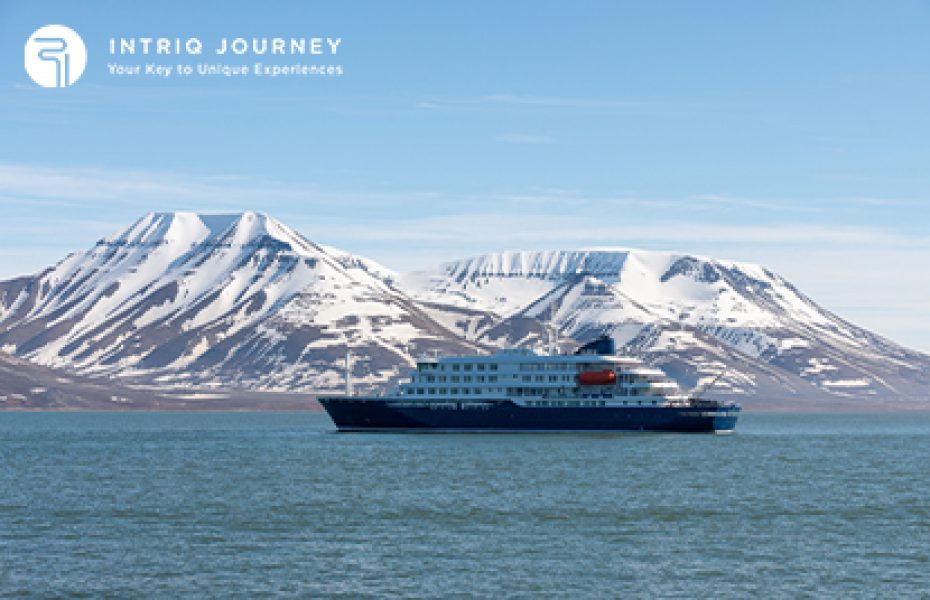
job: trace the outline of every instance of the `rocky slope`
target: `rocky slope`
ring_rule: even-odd
[[[348,342],[357,365],[355,376],[361,384],[383,382],[412,364],[411,354],[424,351],[475,352],[475,346],[449,331],[391,284],[392,273],[370,261],[315,244],[268,216],[252,213],[206,216],[187,213],[151,213],[87,251],[73,254],[39,275],[0,283],[0,348],[46,366],[68,367],[78,372],[174,385],[187,384],[279,390],[332,389],[344,379],[344,353]]]

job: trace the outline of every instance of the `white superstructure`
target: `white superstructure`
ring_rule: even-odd
[[[508,399],[520,405],[538,407],[603,406],[677,406],[686,404],[688,399],[674,382],[659,369],[651,368],[634,358],[599,354],[548,355],[528,349],[511,349],[489,355],[466,357],[424,358],[419,360],[410,380],[398,386],[397,396],[409,401],[488,400]]]

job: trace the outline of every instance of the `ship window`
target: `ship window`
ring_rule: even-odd
[[[600,401],[599,404],[599,406],[603,407],[604,406],[607,404],[603,401]]]
[[[491,371],[497,371],[498,369],[498,365],[496,364],[491,364],[490,363],[489,368]]]
[[[491,382],[496,382],[497,380],[497,376],[495,375],[492,375],[488,376],[488,381]]]
[[[473,367],[473,365],[471,364],[465,364],[464,366],[464,370],[467,371],[471,371]]]
[[[483,371],[485,370],[485,366],[483,363],[479,363],[476,368],[477,368],[478,371]]]
[[[476,394],[480,394],[481,392],[482,391],[478,388],[474,388],[473,393]]]
[[[653,400],[652,403],[653,406],[656,406],[657,405],[657,401],[655,400]]]
[[[552,376],[549,376],[549,381],[552,382],[557,382],[558,380],[558,376],[554,375],[550,375]]]
[[[463,381],[468,382],[472,381],[472,376],[468,375],[463,377]]]
[[[416,390],[416,394],[419,395],[423,395],[424,393],[424,389],[422,388],[417,388]]]
[[[465,396],[466,395],[470,394],[470,389],[468,388],[463,388],[462,392]]]
[[[450,394],[453,395],[457,395],[458,393],[458,388],[450,388]]]
[[[541,375],[539,375],[535,378],[537,382],[541,382],[545,381],[545,376]]]
[[[531,381],[532,377],[528,375],[524,375],[523,377],[522,375],[522,381],[527,382]]]
[[[459,371],[460,369],[460,365],[458,364],[453,364],[452,366],[452,370],[455,371]]]
[[[485,376],[481,375],[475,377],[478,382],[484,382],[485,380]]]
[[[460,378],[459,376],[455,376],[455,375],[450,377],[450,381],[455,382],[459,382]]]
[[[429,387],[428,392],[431,395],[435,395],[436,393],[436,389],[434,388],[430,388]]]

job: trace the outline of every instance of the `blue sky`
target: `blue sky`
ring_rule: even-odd
[[[675,250],[763,263],[781,273],[830,310],[904,344],[930,352],[930,3],[924,2],[565,2],[279,2],[193,6],[186,2],[122,3],[6,2],[0,5],[0,278],[35,271],[152,210],[265,211],[317,241],[350,250],[401,270],[495,249],[612,246]],[[333,78],[263,78],[119,79],[107,74],[109,37],[200,37],[209,48],[223,36],[342,37],[338,55],[320,60],[343,65],[344,76]],[[76,86],[63,90],[38,89],[23,70],[23,43],[37,27],[51,23],[67,24],[82,36],[90,54],[87,70]],[[166,57],[160,63],[190,62],[186,57]]]

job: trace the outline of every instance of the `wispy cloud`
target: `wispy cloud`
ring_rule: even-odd
[[[586,108],[636,108],[646,106],[655,106],[650,102],[640,102],[568,97],[553,97],[507,94],[493,94],[482,97],[482,102],[496,104],[551,107]]]
[[[284,219],[303,219],[311,213],[318,228],[331,217],[327,227],[355,240],[359,231],[375,239],[418,239],[424,241],[450,239],[485,240],[494,247],[505,241],[534,243],[555,240],[567,243],[594,240],[598,243],[693,242],[780,244],[805,243],[836,244],[872,243],[898,247],[927,243],[928,237],[907,236],[884,228],[826,223],[783,222],[769,225],[720,225],[701,213],[742,208],[784,213],[811,213],[848,202],[844,199],[825,200],[752,198],[709,192],[678,198],[650,198],[634,195],[590,195],[579,189],[531,188],[524,192],[448,193],[438,190],[409,190],[379,191],[323,189],[309,183],[283,183],[236,175],[202,176],[166,171],[122,170],[95,168],[56,168],[45,166],[0,163],[0,199],[6,206],[17,206],[22,210],[85,209],[89,206],[109,207],[110,219],[115,207],[132,210],[162,209],[224,210],[265,209]],[[542,135],[506,134],[498,137],[504,143],[527,144],[549,144],[555,140]],[[348,216],[347,206],[375,208],[363,224]],[[652,218],[657,211],[674,213],[679,218]],[[867,204],[882,205],[881,199],[858,199]],[[682,217],[689,210],[695,219]],[[461,206],[470,206],[469,212],[462,212]],[[398,214],[417,217],[398,218]]]
[[[234,176],[200,177],[170,172],[88,168],[58,168],[30,165],[0,164],[0,196],[25,200],[52,200],[60,202],[90,200],[146,203],[156,198],[164,201],[191,200],[207,203],[218,201],[226,202],[261,197],[270,193],[290,198],[300,192],[292,187],[273,183],[265,183]]]
[[[84,208],[97,204],[113,209],[138,207],[148,211],[153,205],[167,211],[177,207],[192,207],[196,210],[255,210],[263,206],[275,209],[299,206],[306,211],[308,202],[321,208],[347,202],[378,206],[387,203],[440,203],[444,196],[438,192],[421,190],[397,191],[372,190],[366,191],[325,189],[311,183],[271,181],[249,176],[228,174],[205,176],[172,171],[119,169],[88,167],[54,167],[26,164],[0,163],[0,201],[7,205]]]
[[[355,239],[433,243],[454,243],[483,244],[490,248],[529,246],[587,247],[608,245],[633,246],[638,244],[661,245],[671,249],[683,249],[696,245],[764,245],[796,247],[800,245],[835,246],[860,246],[864,244],[886,248],[930,248],[930,236],[907,236],[881,228],[848,226],[814,225],[799,223],[757,226],[698,223],[676,220],[649,221],[616,215],[614,219],[609,215],[528,214],[524,212],[494,212],[429,215],[367,223],[328,223],[326,233],[345,239]]]
[[[822,212],[823,208],[810,202],[793,200],[764,199],[733,196],[726,194],[697,194],[688,198],[696,206],[700,206],[704,208],[715,208],[732,207],[761,209],[769,211],[788,212]]]
[[[505,133],[496,136],[494,139],[500,142],[512,144],[526,144],[531,145],[550,144],[555,142],[555,139],[549,136],[543,135],[538,135],[515,133]]]
[[[524,95],[509,93],[495,93],[481,96],[435,97],[424,98],[415,103],[416,108],[434,110],[439,109],[476,112],[499,111],[539,110],[598,111],[606,113],[625,113],[643,115],[693,115],[696,111],[702,114],[726,111],[726,107],[678,100],[594,98]]]

